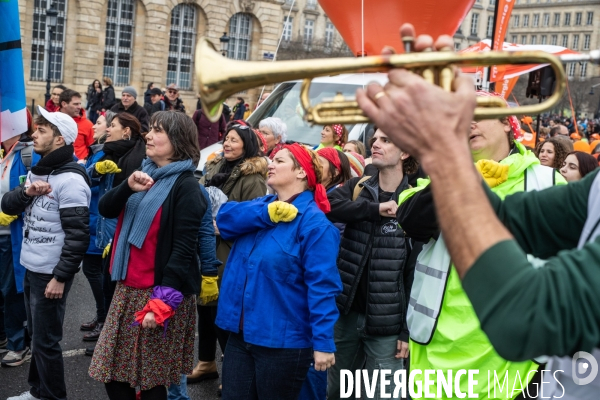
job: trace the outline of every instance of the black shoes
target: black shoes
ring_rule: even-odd
[[[93,331],[96,327],[98,323],[97,317],[94,317],[94,319],[92,321],[85,323],[82,324],[80,328],[81,331]]]
[[[97,322],[95,328],[87,333],[83,336],[83,341],[97,341],[99,337],[103,327],[104,323],[102,322]]]

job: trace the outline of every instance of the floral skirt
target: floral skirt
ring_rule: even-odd
[[[133,387],[139,386],[144,391],[160,385],[168,386],[173,383],[179,384],[182,374],[190,374],[193,368],[196,315],[196,306],[195,295],[186,296],[177,309],[175,314],[168,322],[166,336],[162,327],[151,329],[133,326],[135,312],[142,310],[150,298],[153,289],[138,289],[126,286],[119,282],[116,289],[105,324],[94,351],[94,355],[88,372],[93,379],[106,383],[112,381],[128,382]]]

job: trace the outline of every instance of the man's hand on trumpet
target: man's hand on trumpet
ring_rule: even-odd
[[[428,83],[420,76],[403,69],[395,69],[389,72],[389,82],[383,87],[376,82],[367,86],[366,90],[358,90],[357,97],[359,105],[367,116],[371,118],[390,138],[395,144],[420,160],[426,171],[430,163],[438,163],[447,156],[450,150],[455,151],[467,160],[471,159],[467,140],[476,103],[473,82],[470,78],[462,77],[456,70],[453,85],[453,92],[447,92],[437,86]],[[414,51],[446,51],[453,48],[452,38],[446,35],[440,36],[435,42],[429,35],[419,35],[411,46]],[[415,37],[414,27],[410,24],[405,24],[400,29],[401,37]],[[387,47],[383,49],[383,54],[394,54],[394,49]]]

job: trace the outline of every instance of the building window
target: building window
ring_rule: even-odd
[[[513,27],[518,28],[519,26],[520,20],[520,16],[518,15],[514,15],[513,18]]]
[[[580,74],[580,78],[586,78],[587,72],[587,62],[582,62],[581,65]]]
[[[496,0],[490,0],[490,4],[489,2],[490,7],[493,6],[495,6],[496,2]]]
[[[549,25],[550,14],[548,13],[547,13],[543,15],[543,25],[544,27],[548,27]]]
[[[477,37],[478,27],[478,22],[479,14],[475,13],[473,13],[472,16],[470,34],[472,36]]]
[[[573,77],[575,75],[575,71],[576,63],[569,63],[567,68],[568,72],[568,77]]]
[[[573,40],[573,50],[578,50],[579,40],[579,35],[574,35]]]
[[[109,0],[107,10],[106,32],[103,69],[103,75],[111,78],[115,86],[124,86],[128,85],[130,76],[133,33],[135,13],[135,0]]]
[[[188,4],[179,4],[172,10],[171,17],[171,21],[168,64],[166,84],[168,85],[174,83],[183,89],[191,89],[192,85],[192,61],[193,59],[197,20],[195,6]]]
[[[539,25],[539,14],[534,14],[533,17],[533,25],[531,26],[535,27],[538,27]]]
[[[554,16],[554,21],[553,25],[555,26],[559,26],[560,24],[560,13],[555,13]]]
[[[571,13],[565,13],[565,18],[564,25],[566,26],[570,26],[571,18]]]
[[[333,44],[334,32],[334,26],[332,22],[331,21],[327,21],[326,25],[325,34],[325,47],[327,48],[331,48]]]
[[[583,50],[589,50],[590,48],[590,44],[591,36],[588,34],[584,36],[584,45]]]
[[[237,13],[232,16],[230,20],[229,33],[230,39],[228,51],[228,57],[237,60],[249,60],[250,58],[252,27],[252,17],[250,14],[242,13]]]
[[[527,44],[527,37],[526,35],[522,35],[521,38],[521,44]]]
[[[511,40],[511,41],[513,44],[517,44],[518,38],[518,36],[516,35],[512,35]]]
[[[523,22],[523,27],[528,27],[529,25],[529,15],[524,15]]]
[[[311,9],[316,9],[317,3],[317,1],[315,0],[307,0],[306,4],[306,8]]]
[[[46,26],[46,10],[50,8],[50,1],[44,0],[35,0],[34,4],[33,19],[33,31],[31,52],[30,79],[33,81],[44,81],[47,77],[47,70],[48,66],[46,62],[48,55],[48,46],[49,30]],[[66,4],[66,0],[54,0],[55,7],[58,11],[57,27],[55,29],[52,44],[53,49],[51,63],[50,74],[52,82],[62,82],[64,40],[65,26]]]
[[[314,20],[305,20],[304,30],[304,34],[303,43],[306,45],[310,45],[312,42],[314,30]]]
[[[541,38],[541,43],[542,45],[546,45],[547,43],[547,35],[542,35]]]
[[[454,45],[455,51],[460,51],[461,49],[461,44],[459,42],[455,42]]]
[[[286,17],[288,16],[284,17],[283,34],[283,40],[288,41],[292,40],[292,29],[293,17]]]
[[[564,47],[568,47],[568,35],[563,35],[562,38],[562,46]]]
[[[486,31],[486,37],[488,38],[492,38],[493,33],[493,29],[494,17],[493,15],[489,16],[488,17]]]
[[[577,26],[582,25],[582,14],[581,12],[577,12],[576,14],[575,12],[575,25]]]
[[[595,13],[591,12],[588,12],[587,15],[587,25],[593,25],[593,14]]]
[[[537,44],[537,35],[532,35],[531,38],[531,44],[533,45]]]
[[[551,35],[551,43],[549,44],[553,45],[557,45],[557,35]]]

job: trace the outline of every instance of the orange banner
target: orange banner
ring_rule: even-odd
[[[506,79],[502,81],[501,80],[501,85],[497,83],[496,86],[496,92],[500,94],[504,99],[508,100],[508,98],[514,87],[519,78],[520,77],[515,77],[513,78]]]
[[[515,0],[496,0],[499,2],[497,10],[498,10],[498,15],[496,15],[496,25],[494,35],[494,41],[492,50],[502,50],[503,45],[513,7],[514,7]],[[490,82],[494,82],[498,80],[499,69],[500,70],[506,67],[501,66],[492,66],[490,74]]]

